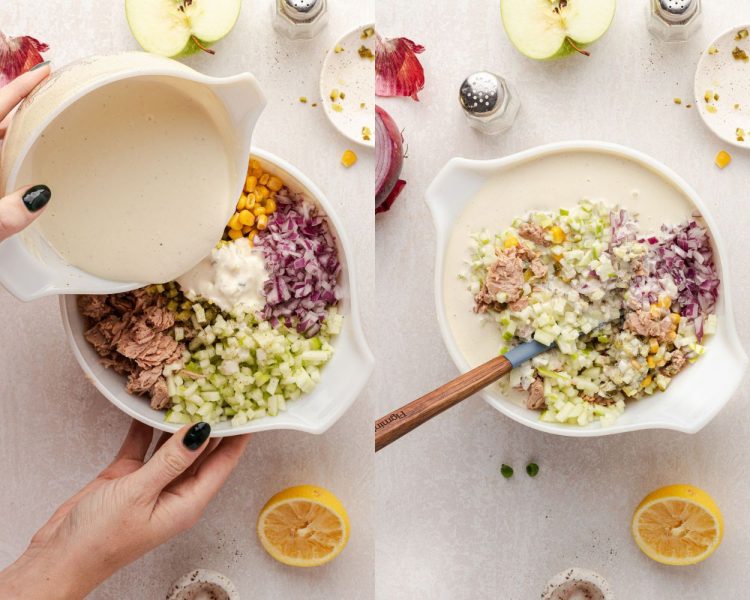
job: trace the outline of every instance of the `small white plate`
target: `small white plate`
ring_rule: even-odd
[[[374,129],[375,125],[374,114],[374,59],[360,57],[359,50],[363,46],[375,55],[376,36],[373,34],[366,38],[361,37],[367,28],[375,29],[373,25],[363,25],[347,33],[329,51],[323,64],[320,79],[320,95],[324,110],[329,120],[339,132],[352,141],[363,146],[374,148]],[[334,90],[344,94],[344,99],[331,100],[331,95]],[[367,127],[370,132],[369,140],[364,139],[363,128]],[[334,110],[334,105],[341,106],[341,111]],[[338,47],[344,49],[337,52]]]
[[[710,129],[725,142],[739,148],[750,149],[750,61],[737,60],[732,55],[732,51],[738,47],[750,55],[750,36],[741,40],[735,40],[736,32],[746,29],[750,32],[750,25],[739,25],[725,32],[715,39],[702,55],[697,67],[695,78],[695,103],[703,120]],[[737,141],[737,128],[745,131],[745,142]],[[706,103],[705,96],[710,91],[711,101]],[[719,52],[712,54],[708,51],[715,47]],[[718,100],[713,99],[714,94],[719,96]]]

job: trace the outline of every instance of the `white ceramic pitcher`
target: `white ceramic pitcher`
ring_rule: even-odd
[[[232,214],[243,187],[254,126],[265,105],[265,99],[256,79],[249,72],[223,78],[206,76],[175,60],[140,52],[129,52],[115,55],[95,56],[77,61],[55,72],[22,103],[12,121],[3,144],[0,159],[0,191],[7,194],[27,183],[17,180],[25,158],[38,138],[55,118],[78,99],[105,85],[124,79],[147,76],[162,76],[188,80],[207,86],[223,102],[237,134],[238,144],[235,154],[237,178],[235,194],[227,200],[227,221]],[[97,277],[68,264],[46,241],[34,226],[0,244],[0,283],[19,299],[26,301],[53,294],[104,293],[122,292],[137,288],[149,282],[114,282]]]

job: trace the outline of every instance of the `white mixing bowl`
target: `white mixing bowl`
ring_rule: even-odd
[[[488,179],[497,173],[551,154],[566,152],[589,151],[613,154],[658,174],[677,188],[702,216],[712,236],[721,284],[716,312],[718,317],[718,331],[707,343],[707,352],[674,380],[667,390],[646,398],[628,403],[626,411],[612,426],[603,427],[598,422],[582,427],[540,421],[538,411],[533,411],[504,395],[497,384],[484,389],[480,394],[490,405],[516,421],[534,429],[565,436],[590,437],[644,429],[670,429],[691,433],[699,431],[720,411],[740,385],[748,365],[748,359],[738,339],[731,308],[730,279],[725,248],[717,227],[706,206],[691,187],[675,173],[659,162],[635,150],[603,142],[578,141],[545,145],[503,158],[485,161],[454,158],[440,171],[426,192],[426,201],[432,213],[437,235],[435,278],[437,314],[442,336],[452,359],[462,373],[473,367],[459,349],[450,328],[444,300],[444,266],[448,243],[456,220]],[[549,197],[550,209],[556,209],[554,193]],[[512,202],[513,198],[505,196],[501,201]]]
[[[326,215],[338,242],[342,270],[340,278],[342,298],[338,308],[344,317],[343,327],[339,336],[334,340],[335,354],[323,370],[321,379],[313,392],[287,404],[287,410],[274,417],[265,417],[234,428],[227,421],[212,427],[212,436],[221,437],[277,429],[289,429],[321,434],[336,422],[353,403],[368,380],[374,365],[374,359],[367,345],[361,326],[358,307],[352,249],[340,221],[329,202],[318,187],[295,167],[270,153],[254,148],[251,155],[260,161],[264,169],[281,177],[292,191],[304,193],[306,197],[316,202]],[[164,422],[164,412],[151,409],[148,398],[131,395],[126,390],[126,379],[100,364],[99,357],[93,348],[84,338],[86,323],[78,310],[76,296],[60,296],[60,304],[64,327],[75,356],[87,377],[108,400],[127,414],[156,429],[171,432],[177,431],[181,425]]]

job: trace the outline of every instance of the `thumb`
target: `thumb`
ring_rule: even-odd
[[[151,499],[159,495],[162,490],[190,467],[206,448],[211,429],[210,425],[204,421],[182,428],[167,440],[141,468],[129,475],[139,493]]]
[[[46,185],[36,185],[28,188],[24,188],[0,199],[0,242],[26,228],[41,212],[51,198],[51,191]]]

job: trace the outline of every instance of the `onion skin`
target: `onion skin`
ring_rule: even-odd
[[[28,36],[9,38],[0,31],[0,88],[44,60],[40,53],[48,50],[49,46],[32,37]]]
[[[386,111],[376,104],[375,132],[376,164],[375,175],[376,173],[375,201],[376,213],[387,211],[393,204],[405,185],[406,181],[399,179],[403,166],[403,139],[400,131],[394,121]]]
[[[382,39],[378,34],[377,38],[375,67],[376,75],[376,96],[386,97],[405,96],[419,102],[418,93],[424,88],[425,82],[424,68],[416,55],[424,52],[425,48],[407,38]]]

